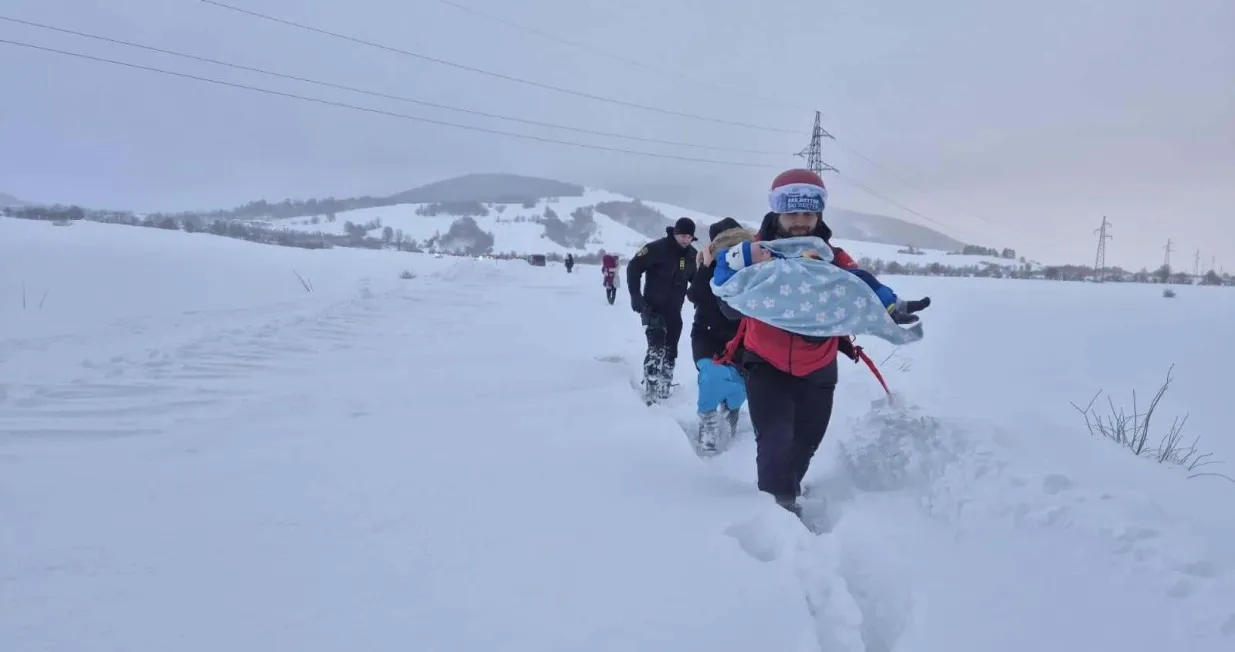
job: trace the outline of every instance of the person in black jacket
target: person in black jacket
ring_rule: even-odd
[[[722,355],[728,342],[736,337],[738,323],[722,314],[720,305],[711,288],[710,282],[715,266],[714,255],[718,237],[722,232],[743,228],[733,217],[727,217],[709,227],[709,244],[698,253],[696,274],[690,285],[688,296],[695,309],[691,333],[692,354],[698,373],[698,393],[697,410],[699,421],[696,444],[701,451],[715,451],[719,437],[722,421],[728,423],[728,433],[731,438],[735,435],[741,408],[746,400],[744,381],[737,366],[733,364],[718,364],[713,358]]]
[[[630,293],[632,310],[641,315],[647,340],[647,347],[643,368],[645,399],[649,404],[667,398],[670,392],[683,324],[681,313],[690,281],[695,275],[696,251],[692,245],[694,241],[695,225],[691,219],[684,217],[666,229],[666,236],[647,244],[638,251],[627,266],[627,285]],[[646,274],[646,282],[641,281]]]

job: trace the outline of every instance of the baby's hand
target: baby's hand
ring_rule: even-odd
[[[822,256],[816,251],[812,249],[813,250],[807,250],[803,255],[803,257],[810,258],[818,260],[822,260]]]

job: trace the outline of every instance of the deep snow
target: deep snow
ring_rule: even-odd
[[[1141,460],[1088,434],[1070,406],[1103,387],[1124,403],[1132,389],[1152,393],[1172,361],[1178,381],[1161,408],[1164,419],[1189,410],[1188,429],[1220,457],[1235,462],[1221,382],[1235,355],[1218,329],[1195,328],[1235,317],[1235,298],[1222,288],[1185,288],[1169,303],[1151,286],[899,277],[885,279],[904,295],[931,294],[926,341],[897,351],[865,341],[900,397],[896,407],[876,406],[882,390],[861,367],[845,367],[834,424],[811,471],[807,518],[828,532],[818,537],[753,489],[753,444],[747,435],[714,459],[698,459],[685,440],[694,406],[693,369],[679,363],[680,392],[666,406],[645,408],[631,390],[643,337],[625,302],[606,304],[597,271],[388,252],[284,249],[197,234],[88,223],[66,227],[0,218],[0,650],[733,650],[953,652],[1229,650],[1235,646],[1235,485]],[[314,284],[305,292],[292,269]]]

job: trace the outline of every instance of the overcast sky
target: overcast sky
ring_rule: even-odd
[[[1230,0],[1041,0],[1031,3],[990,0],[622,0],[449,0],[653,65],[668,74],[590,53],[430,0],[223,0],[230,4],[460,64],[624,101],[799,132],[782,133],[681,118],[530,87],[254,18],[192,0],[3,0],[0,14],[310,78],[486,112],[642,137],[784,153],[761,155],[649,144],[505,122],[258,75],[0,21],[0,37],[225,80],[468,125],[614,147],[768,166],[749,167],[660,159],[528,141],[304,102],[0,44],[0,190],[30,200],[143,210],[211,209],[263,198],[387,194],[470,171],[517,172],[600,186],[724,214],[760,215],[769,181],[806,143],[815,107],[838,141],[825,143],[825,159],[842,171],[828,178],[833,205],[886,214],[931,226],[970,243],[1013,247],[1041,261],[1092,263],[1096,228],[1105,214],[1113,224],[1108,263],[1136,268],[1161,264],[1167,238],[1175,242],[1174,262],[1191,271],[1194,253],[1235,271],[1235,4]],[[850,178],[926,216],[931,222],[864,193],[845,181]]]

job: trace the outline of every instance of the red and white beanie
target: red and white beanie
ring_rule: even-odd
[[[769,194],[769,203],[771,211],[780,214],[802,212],[822,213],[825,208],[828,194],[823,181],[819,175],[807,169],[791,169],[780,174],[773,180]]]

